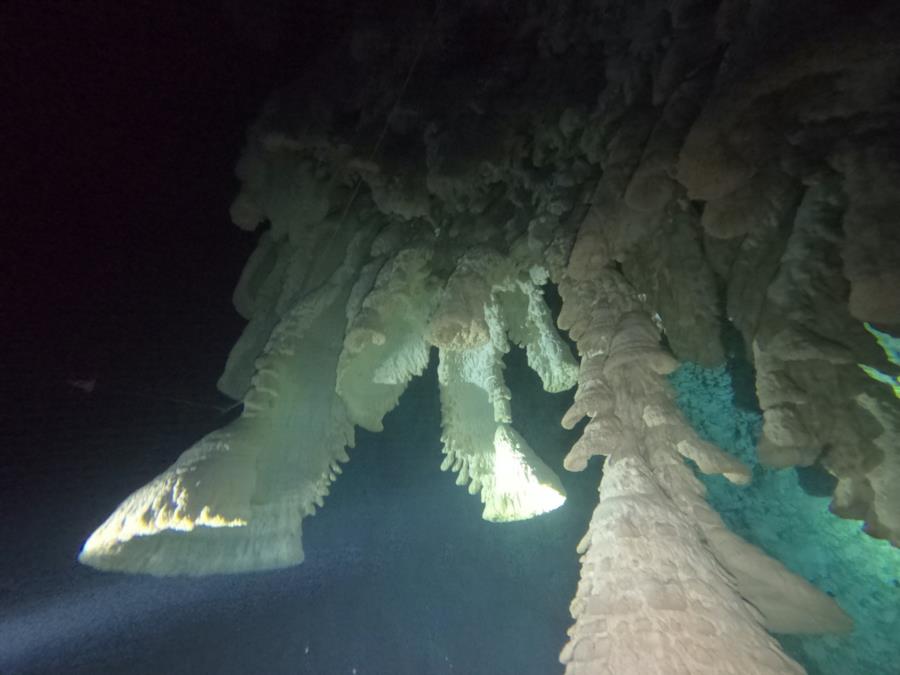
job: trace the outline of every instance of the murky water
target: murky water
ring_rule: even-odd
[[[437,382],[433,363],[423,377],[415,379],[379,434],[359,432],[357,446],[321,512],[304,522],[305,561],[300,567],[268,573],[188,579],[162,579],[101,573],[77,564],[75,557],[83,540],[130,492],[167,467],[183,449],[223,421],[215,409],[176,403],[153,393],[153,383],[141,390],[99,386],[90,396],[55,382],[24,395],[2,413],[7,461],[0,475],[3,509],[0,524],[0,672],[7,673],[375,673],[547,674],[563,670],[556,659],[570,621],[567,609],[578,579],[577,546],[594,507],[601,465],[596,459],[582,475],[559,470],[569,501],[557,511],[524,523],[496,524],[481,520],[481,503],[441,470]],[[846,637],[780,637],[787,650],[815,675],[862,675],[898,672],[900,621],[900,554],[858,532],[858,525],[827,514],[827,500],[804,493],[793,470],[772,473],[757,469],[753,486],[742,489],[711,478],[710,499],[731,527],[837,598],[856,621],[857,631]],[[752,462],[754,413],[734,406],[731,385],[723,372],[683,371],[675,377],[686,410],[701,432]],[[565,432],[558,423],[573,394],[547,395],[519,351],[507,356],[515,426],[551,466],[557,467],[580,431]]]
[[[257,673],[547,673],[562,670],[556,659],[569,624],[568,607],[578,579],[577,545],[596,500],[599,465],[580,475],[563,475],[569,502],[554,513],[523,523],[498,524],[482,521],[480,502],[440,469],[439,406],[434,363],[424,376],[414,381],[379,435],[362,432],[323,510],[303,523],[306,560],[300,567],[277,572],[196,579],[159,579],[99,573],[74,561],[83,540],[126,495],[159,472],[206,430],[216,426],[216,413],[156,400],[104,395],[101,387],[90,397],[58,388],[18,422],[12,442],[23,454],[36,447],[34,459],[3,475],[2,568],[3,613],[0,622],[0,672]],[[513,353],[508,374],[517,428],[550,465],[558,466],[579,432],[565,432],[558,424],[572,394],[546,395],[521,354]]]

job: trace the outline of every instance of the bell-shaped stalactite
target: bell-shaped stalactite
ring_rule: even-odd
[[[509,348],[506,326],[498,297],[519,290],[514,278],[509,278],[512,268],[509,264],[499,264],[490,253],[478,252],[468,256],[449,280],[433,322],[436,327],[431,334],[440,340],[438,375],[442,406],[444,458],[442,469],[457,472],[457,484],[467,485],[471,494],[479,494],[484,504],[483,518],[492,521],[514,521],[532,517],[559,507],[565,500],[565,493],[558,478],[511,426],[510,393],[504,382],[502,358]],[[554,382],[551,371],[564,371],[573,365],[563,357],[564,350],[540,350],[540,332],[535,324],[550,313],[541,299],[535,297],[532,313],[519,316],[519,334],[522,339],[533,344],[534,358],[545,364],[546,381]]]
[[[371,239],[371,228],[363,228],[351,243],[344,262],[327,283],[300,302],[276,325],[259,360],[239,419],[210,434],[184,453],[172,467],[126,499],[84,544],[79,561],[101,569],[158,574],[202,574],[245,571],[282,567],[302,562],[301,520],[320,506],[339,470],[339,462],[349,460],[344,447],[353,444],[353,426],[344,403],[334,390],[341,343],[333,337],[344,333],[346,301]]]

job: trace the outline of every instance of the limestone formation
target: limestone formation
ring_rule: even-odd
[[[745,466],[702,439],[682,420],[664,376],[685,360],[713,366],[725,358],[721,335],[730,323],[743,339],[765,423],[758,456],[771,467],[819,466],[838,479],[830,509],[839,517],[862,520],[869,534],[900,545],[900,407],[895,396],[896,360],[884,344],[900,335],[900,153],[896,84],[900,75],[900,13],[892,2],[605,0],[540,3],[485,1],[440,4],[432,17],[416,14],[392,37],[360,27],[327,54],[340,78],[316,72],[273,94],[250,131],[236,171],[242,186],[230,210],[237,227],[264,230],[233,295],[235,307],[248,321],[219,382],[220,390],[244,403],[243,415],[185,452],[169,470],[130,497],[86,542],[80,560],[100,568],[166,574],[266,569],[302,561],[301,521],[321,504],[353,440],[353,425],[375,431],[436,348],[443,420],[444,466],[484,502],[484,518],[503,521],[540,515],[565,499],[557,477],[513,428],[502,360],[511,343],[522,346],[548,392],[577,387],[564,427],[589,419],[563,467],[580,471],[596,456],[606,457],[598,505],[582,545],[581,581],[572,608],[575,623],[561,657],[569,673],[802,673],[766,632],[846,631],[849,622],[833,601],[730,532],[706,503],[694,469],[741,483],[751,479]],[[552,281],[563,298],[558,323],[578,345],[577,361],[557,332],[541,288]],[[478,33],[478,59],[470,55],[474,26],[504,27]]]
[[[583,470],[592,455],[606,456],[599,503],[580,547],[582,566],[581,579],[571,610],[575,621],[560,657],[568,673],[801,673],[803,669],[783,653],[765,629],[777,632],[838,632],[850,630],[852,622],[829,597],[726,529],[718,515],[704,502],[704,488],[683,460],[690,459],[703,473],[720,473],[734,483],[747,483],[751,477],[747,466],[700,439],[681,417],[664,376],[677,365],[658,345],[658,332],[634,290],[614,270],[599,270],[592,280],[566,281],[560,286],[566,306],[605,312],[609,320],[578,332],[582,364],[575,404],[563,420],[568,427],[584,414],[592,418],[564,462],[568,470]],[[612,339],[591,340],[591,332],[606,333],[613,324]],[[560,315],[561,327],[574,328],[574,317]]]
[[[265,236],[235,292],[247,310],[278,318],[255,364],[241,417],[187,450],[170,469],[126,499],[86,542],[79,559],[97,568],[164,575],[234,572],[289,566],[303,561],[301,521],[322,506],[354,440],[353,425],[380,432],[384,415],[394,408],[410,380],[426,368],[432,346],[439,350],[438,372],[443,415],[444,469],[454,469],[457,483],[482,498],[485,520],[508,521],[529,518],[561,506],[566,495],[558,478],[513,428],[502,360],[511,340],[526,349],[528,360],[550,392],[574,387],[578,365],[555,329],[540,287],[549,273],[525,252],[519,262],[488,249],[443,240],[432,232],[387,226],[370,205],[364,206],[332,232],[324,247],[342,247],[344,252],[316,260],[293,247],[285,232],[275,241]],[[262,258],[279,256],[271,247],[286,249],[306,265],[292,261],[285,271],[280,294],[255,292]],[[298,295],[292,308],[278,310],[287,293]],[[251,320],[246,330],[258,331]]]

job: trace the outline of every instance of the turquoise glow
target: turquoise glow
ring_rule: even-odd
[[[900,655],[897,639],[900,627],[900,551],[863,533],[858,522],[839,519],[828,511],[829,498],[811,497],[800,488],[794,469],[772,471],[757,464],[755,447],[763,424],[759,412],[736,407],[731,377],[725,366],[708,370],[687,362],[671,376],[683,412],[701,435],[753,466],[753,482],[741,489],[718,476],[700,476],[707,488],[710,503],[734,531],[825,591],[833,595],[855,621],[855,631],[845,636],[778,636],[786,650],[806,667],[811,675],[867,675],[886,672],[897,666]]]
[[[867,331],[874,336],[878,344],[883,350],[888,361],[895,365],[900,366],[900,338],[892,336],[875,328],[869,323],[865,321],[864,326]],[[891,387],[896,397],[900,399],[900,375],[894,376],[884,373],[868,365],[859,364],[859,367],[871,378],[884,383]]]

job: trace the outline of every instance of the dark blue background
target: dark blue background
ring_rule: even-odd
[[[0,620],[0,672],[257,673],[366,673],[560,673],[557,656],[569,624],[568,606],[578,579],[576,543],[583,534],[596,499],[599,468],[594,464],[584,474],[570,475],[561,470],[561,460],[576,435],[557,426],[572,394],[546,395],[517,350],[508,357],[516,427],[562,476],[571,497],[565,506],[550,514],[522,523],[496,524],[481,520],[481,503],[440,470],[439,407],[434,366],[413,382],[380,434],[360,433],[357,446],[321,512],[304,522],[305,564],[292,569],[268,573],[193,579],[159,579],[102,573],[78,565],[74,558],[83,539],[129,492],[158,473],[196,437],[215,424],[216,412],[103,390],[102,382],[91,396],[60,388],[32,407],[33,417],[21,420],[10,440],[16,452],[35,457],[3,473],[3,513],[0,523],[3,616]]]

